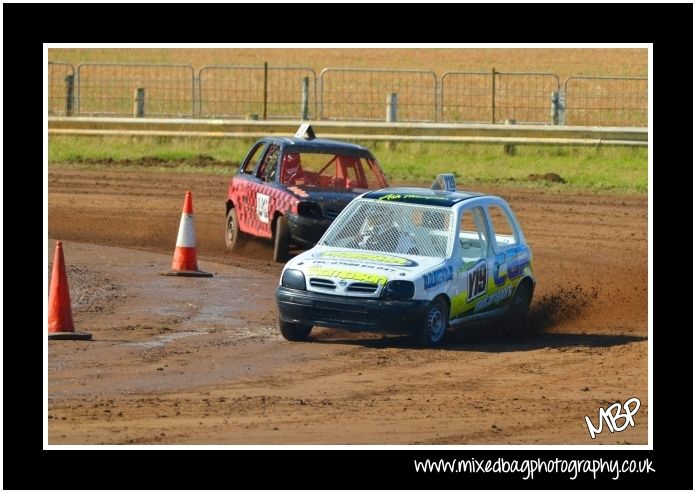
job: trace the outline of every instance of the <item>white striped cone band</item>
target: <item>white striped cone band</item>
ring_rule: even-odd
[[[194,224],[194,218],[192,214],[182,213],[176,244],[177,247],[196,247]]]
[[[177,271],[198,271],[197,260],[195,235],[193,214],[182,213],[175,251],[172,264],[172,270]]]

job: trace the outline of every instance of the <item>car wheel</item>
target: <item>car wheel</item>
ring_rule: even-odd
[[[229,252],[235,251],[244,241],[244,236],[240,229],[238,217],[236,209],[234,207],[229,210],[227,215],[226,226],[226,233],[225,237],[226,245],[226,250]]]
[[[505,333],[510,336],[520,336],[527,333],[528,325],[528,313],[531,300],[531,293],[528,285],[526,282],[518,285],[512,298],[505,316],[504,325]]]
[[[312,326],[297,324],[289,322],[286,322],[279,318],[279,325],[280,331],[282,335],[286,340],[293,341],[297,342],[306,341],[308,336],[312,330]]]
[[[287,219],[283,216],[279,216],[276,221],[274,236],[274,245],[273,258],[274,262],[285,262],[287,259],[289,251],[289,235]]]
[[[419,335],[421,344],[427,347],[432,347],[441,343],[448,327],[449,311],[446,302],[441,298],[435,298],[428,306],[421,330]]]

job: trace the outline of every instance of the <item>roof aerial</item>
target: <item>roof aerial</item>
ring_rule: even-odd
[[[431,186],[431,190],[436,190],[453,192],[456,191],[456,187],[455,178],[454,174],[439,174],[436,179]]]
[[[317,137],[310,123],[302,123],[298,129],[295,135],[296,138],[303,138],[307,140],[311,140]]]

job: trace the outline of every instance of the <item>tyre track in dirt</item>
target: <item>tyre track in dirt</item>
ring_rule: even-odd
[[[642,196],[622,196],[523,190],[495,189],[475,187],[475,190],[501,195],[511,204],[521,222],[534,254],[534,265],[540,281],[537,294],[577,285],[597,290],[593,305],[604,323],[608,317],[620,319],[622,326],[637,325],[636,330],[645,332],[647,318],[647,199]],[[49,234],[54,237],[102,244],[123,246],[165,253],[173,251],[185,189],[193,190],[199,257],[278,276],[282,267],[270,261],[270,243],[262,241],[250,241],[242,255],[228,256],[224,248],[224,204],[229,177],[216,175],[161,173],[124,170],[88,171],[60,169],[49,172]]]

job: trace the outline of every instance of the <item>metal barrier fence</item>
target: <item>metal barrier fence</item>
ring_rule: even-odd
[[[441,122],[476,122],[495,123],[507,121],[514,121],[520,123],[554,123],[554,115],[556,99],[553,94],[559,92],[560,82],[556,74],[544,73],[532,73],[498,72],[494,70],[490,72],[447,72],[442,75],[440,84],[441,90]]]
[[[313,124],[316,133],[324,138],[344,140],[364,140],[394,142],[455,142],[552,145],[577,145],[646,146],[648,142],[648,128],[585,127],[554,125],[462,124],[438,123],[399,123],[314,120]],[[103,135],[167,137],[230,138],[256,138],[268,135],[284,136],[296,132],[298,120],[241,120],[196,118],[186,119],[158,118],[66,117],[54,116],[48,118],[48,135]]]
[[[564,84],[566,114],[565,125],[624,126],[648,126],[648,79],[644,77],[578,77],[568,77]]]
[[[472,72],[447,71],[438,79],[434,72],[422,70],[356,69],[324,68],[318,77],[310,67],[231,66],[203,66],[196,75],[191,65],[84,63],[77,66],[61,62],[48,62],[48,114],[55,116],[116,116],[194,118],[300,119],[307,120],[478,123],[501,123],[606,126],[648,126],[648,79],[644,77],[606,77],[572,76],[560,84],[559,78],[552,73]]]
[[[496,72],[494,123],[499,122],[512,121],[526,123],[543,123],[554,124],[554,119],[557,112],[556,102],[560,84],[559,78],[555,74],[545,73],[502,73]]]
[[[48,114],[59,116],[72,116],[74,111],[74,98],[75,72],[74,67],[70,64],[59,62],[48,62]]]
[[[415,122],[434,122],[437,118],[437,78],[434,72],[417,70],[361,69],[348,69],[326,68],[320,72],[320,119],[337,120],[366,120],[385,121],[387,112],[387,98],[397,93],[396,105],[398,109],[393,117],[398,121]]]
[[[194,71],[192,66],[184,65],[92,63],[85,63],[78,66],[78,78],[77,105],[79,114],[85,116],[145,116],[194,117]]]
[[[441,113],[440,120],[444,122],[492,122],[495,118],[491,111],[492,91],[492,81],[491,72],[445,72],[441,78]]]
[[[199,87],[198,98],[200,109],[198,115],[202,117],[227,117],[273,119],[295,118],[316,119],[316,74],[312,69],[304,67],[231,66],[206,66],[201,68],[198,74]]]

